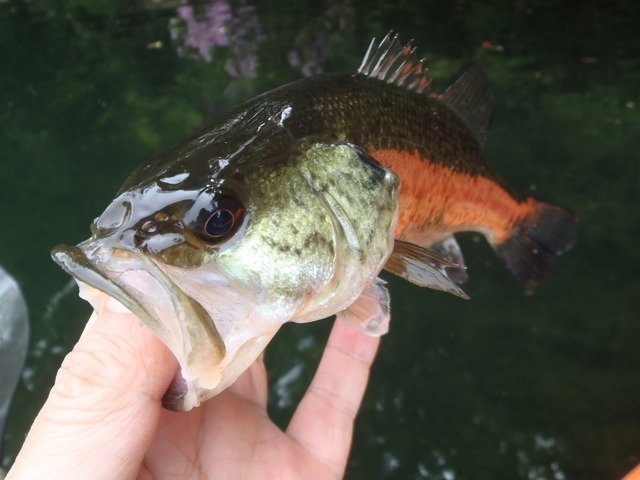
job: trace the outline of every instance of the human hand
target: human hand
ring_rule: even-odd
[[[65,359],[57,375],[55,385],[32,427],[7,479],[151,479],[177,478],[258,479],[334,479],[343,477],[351,442],[354,419],[359,408],[379,339],[367,336],[341,321],[335,323],[316,374],[284,433],[269,419],[266,409],[268,390],[266,370],[261,357],[227,390],[186,414],[162,409],[161,399],[177,369],[175,359],[162,343],[131,314],[102,310],[100,318],[94,313],[78,343]]]

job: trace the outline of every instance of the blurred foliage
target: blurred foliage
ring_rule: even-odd
[[[32,351],[9,425],[10,452],[14,453],[51,384],[60,361],[79,334],[89,309],[71,295],[52,303],[51,299],[69,280],[47,257],[55,243],[79,241],[88,234],[88,226],[134,167],[211,118],[258,93],[301,77],[287,54],[304,39],[326,35],[318,65],[326,71],[356,69],[370,38],[393,28],[422,47],[437,85],[443,89],[462,67],[477,60],[485,64],[494,87],[497,108],[486,155],[510,184],[576,210],[581,216],[580,238],[575,250],[562,258],[550,281],[531,296],[521,292],[484,243],[471,234],[462,239],[472,279],[466,289],[473,299],[467,303],[390,279],[394,317],[391,334],[385,337],[357,429],[348,478],[520,478],[525,479],[616,478],[640,460],[640,357],[638,353],[640,294],[638,235],[640,106],[639,3],[592,1],[579,3],[555,0],[343,2],[349,13],[339,35],[331,35],[330,2],[258,0],[255,4],[262,30],[257,79],[231,77],[224,69],[231,49],[216,46],[210,63],[179,56],[169,26],[178,3],[158,0],[34,0],[0,2],[0,159],[0,204],[6,216],[0,237],[0,263],[18,278],[26,294],[33,320]],[[267,351],[273,382],[271,410],[278,423],[285,425],[313,372],[330,324],[324,321],[313,325],[287,325]],[[293,383],[279,382],[294,366],[301,375]]]

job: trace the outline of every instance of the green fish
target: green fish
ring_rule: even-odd
[[[482,67],[473,67],[441,95],[432,91],[422,61],[416,60],[414,44],[401,45],[392,32],[376,46],[373,41],[357,74],[320,74],[277,88],[241,105],[133,172],[104,212],[91,225],[92,237],[76,246],[57,246],[52,253],[54,260],[77,280],[82,295],[98,312],[111,297],[138,316],[173,352],[181,368],[165,396],[163,405],[174,410],[189,410],[229,386],[256,359],[284,322],[310,322],[334,315],[373,336],[387,333],[389,321],[389,293],[378,275],[383,268],[415,284],[466,297],[458,284],[466,279],[463,257],[453,235],[459,231],[481,231],[523,286],[533,288],[547,276],[556,257],[570,248],[576,239],[577,218],[569,211],[529,197],[515,195],[497,179],[482,157],[482,145],[487,134],[493,103]]]

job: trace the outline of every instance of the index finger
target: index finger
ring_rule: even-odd
[[[161,341],[132,314],[111,312],[103,308],[99,315],[93,314],[76,346],[66,357],[57,375],[55,384],[48,398],[33,424],[7,478],[125,479],[135,477],[154,433],[161,410],[161,398],[176,369],[175,359]]]
[[[355,329],[343,321],[336,320],[316,374],[294,415],[287,430],[287,434],[323,463],[339,477],[343,474],[349,454],[353,431],[353,424],[361,403],[368,381],[370,369],[378,348],[380,338],[369,336]]]

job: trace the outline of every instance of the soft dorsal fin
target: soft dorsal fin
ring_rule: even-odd
[[[481,145],[483,145],[487,137],[494,106],[494,101],[484,67],[479,64],[475,64],[464,73],[441,95],[433,96],[446,104],[463,119]]]
[[[359,74],[378,79],[406,89],[425,94],[444,103],[450,108],[463,120],[479,143],[483,145],[487,136],[492,115],[494,103],[484,68],[478,64],[474,65],[461,76],[442,94],[434,93],[430,88],[431,80],[428,76],[424,58],[419,60],[415,52],[416,48],[412,39],[404,47],[398,40],[398,34],[391,30],[376,47],[373,39],[358,70]]]
[[[465,299],[469,298],[451,278],[451,274],[465,269],[433,252],[418,245],[396,239],[392,253],[383,268],[391,273],[407,280],[417,285],[447,292]]]

